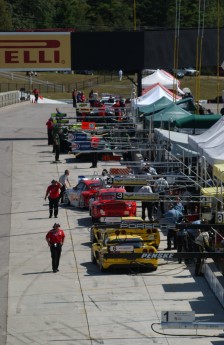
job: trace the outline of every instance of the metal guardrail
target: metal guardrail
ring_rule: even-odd
[[[18,91],[11,91],[13,92],[0,93],[0,107],[2,107],[14,104],[20,102],[20,92]]]
[[[21,76],[17,76],[11,73],[3,74],[3,72],[0,72],[0,76],[8,78],[12,80],[17,80],[14,84],[13,82],[7,83],[0,83],[0,92],[7,92],[15,90],[19,90],[23,88],[30,91],[36,88],[40,90],[40,92],[52,92],[56,93],[61,92],[72,92],[73,89],[80,90],[90,89],[96,85],[103,84],[117,78],[117,76],[113,75],[96,76],[92,76],[90,79],[86,79],[82,81],[71,83],[56,84],[46,81],[41,80],[32,76],[32,77]]]

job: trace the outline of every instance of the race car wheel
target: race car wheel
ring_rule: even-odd
[[[94,255],[93,250],[91,250],[91,262],[94,264],[96,264],[96,259]]]
[[[70,205],[70,201],[66,192],[65,192],[63,196],[63,201],[66,205]]]
[[[94,217],[92,217],[92,223],[98,223],[99,221],[99,219]]]

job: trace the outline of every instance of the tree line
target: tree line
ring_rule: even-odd
[[[144,30],[174,28],[200,28],[204,25],[206,27],[222,27],[224,19],[224,0],[218,0],[133,0],[29,0],[0,0],[0,31],[32,30],[54,28],[73,29],[79,31],[123,31]]]

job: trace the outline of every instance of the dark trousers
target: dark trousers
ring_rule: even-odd
[[[195,268],[195,275],[198,276],[202,275],[202,266],[204,262],[204,259],[200,258],[198,258],[196,259]],[[203,252],[203,248],[200,246],[195,244],[195,251],[201,253]]]
[[[53,210],[54,212],[54,216],[56,217],[58,214],[58,208],[59,198],[50,198],[49,196],[49,214],[51,218],[53,214]]]
[[[52,129],[48,129],[47,133],[48,135],[48,145],[52,145],[53,143]]]
[[[167,248],[171,249],[171,242],[173,238],[173,242],[174,248],[177,248],[177,233],[174,229],[170,228],[168,229],[167,238]]]
[[[183,252],[188,252],[188,243],[187,236],[178,236],[177,234],[177,251],[178,253]],[[178,258],[178,262],[181,263],[182,261],[182,259],[180,258]],[[185,261],[186,263],[186,258]]]
[[[98,155],[96,151],[93,151],[92,156],[92,165],[93,167],[97,167],[98,157]]]
[[[37,103],[38,102],[39,94],[35,94],[35,102]]]
[[[61,191],[59,199],[62,203],[63,201],[63,195],[66,189],[67,188],[63,185],[61,188]]]
[[[73,107],[77,108],[76,107],[76,103],[77,105],[76,98],[73,98]]]
[[[151,220],[153,215],[153,203],[149,202],[142,202],[142,219],[145,220],[146,216],[146,209],[148,214],[148,219]]]
[[[59,266],[59,263],[62,249],[62,245],[60,244],[56,244],[56,247],[53,243],[50,247],[51,253],[52,263],[52,267],[53,271],[57,270]]]
[[[60,145],[55,145],[55,161],[58,161],[59,159],[60,149]]]

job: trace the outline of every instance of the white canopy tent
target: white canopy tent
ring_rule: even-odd
[[[203,134],[195,136],[196,135],[189,135],[188,141],[193,150],[197,151],[200,156],[204,156],[207,162],[211,165],[224,163],[224,117],[221,117],[214,125],[205,132]]]
[[[164,86],[168,89],[178,89],[180,82],[170,74],[167,72],[163,70],[158,69],[153,73],[143,78],[142,79],[142,85],[143,89],[154,84],[159,83]]]
[[[150,88],[148,92],[137,98],[132,100],[132,105],[134,108],[138,108],[138,107],[152,104],[157,101],[163,97],[165,97],[171,101],[175,101],[180,99],[181,98],[177,96],[172,93],[172,92],[162,85],[158,83],[156,84],[155,84]]]
[[[188,134],[156,128],[154,129],[156,141],[158,142],[162,142],[167,145],[171,144],[171,153],[176,156],[188,158],[192,157],[196,157],[198,154],[197,152],[193,151],[188,142]]]

